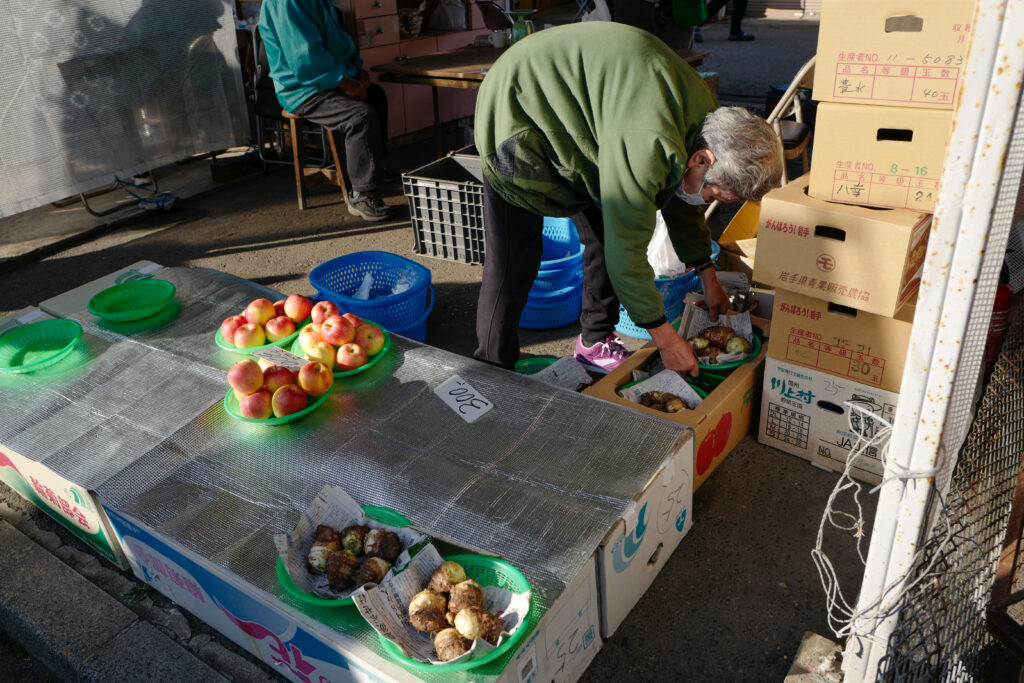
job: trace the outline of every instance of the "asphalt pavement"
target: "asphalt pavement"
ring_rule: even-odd
[[[823,509],[838,476],[756,442],[756,430],[741,442],[694,497],[694,527],[615,636],[605,643],[583,678],[589,681],[777,681],[785,677],[806,630],[831,637],[824,594],[811,557]],[[480,267],[412,255],[413,237],[400,185],[386,187],[386,201],[400,209],[395,219],[372,225],[347,214],[341,195],[329,187],[314,189],[308,210],[298,212],[290,168],[246,176],[228,183],[212,181],[211,166],[238,170],[245,165],[205,159],[173,165],[157,172],[160,189],[176,195],[175,207],[169,213],[132,209],[102,219],[88,215],[79,204],[42,208],[0,220],[0,317],[140,260],[219,269],[286,292],[314,293],[306,277],[314,266],[341,253],[380,249],[408,256],[431,268],[438,303],[429,321],[427,344],[470,356]],[[0,484],[0,631],[0,679],[7,681],[66,680],[280,680],[273,671],[128,574],[111,568],[42,513]],[[815,50],[817,26],[813,21],[746,19],[743,29],[758,36],[753,42],[727,42],[727,24],[708,24],[701,47],[711,53],[701,70],[718,72],[720,101],[762,111],[770,85],[785,85]],[[579,325],[545,331],[523,331],[521,341],[526,355],[570,355]],[[856,596],[861,570],[853,538],[829,535],[826,544],[848,596]],[[432,139],[390,150],[389,165],[405,172],[434,160]],[[445,134],[446,149],[465,145],[468,129],[452,127]],[[119,190],[89,199],[95,209],[127,200]],[[716,235],[723,229],[732,211],[723,209],[712,220]],[[865,528],[870,530],[873,499],[869,499]],[[643,341],[626,340],[636,349]]]

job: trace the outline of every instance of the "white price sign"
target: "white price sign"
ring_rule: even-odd
[[[294,354],[277,346],[253,351],[253,354],[263,359],[292,370],[298,370],[309,361],[305,358]]]
[[[468,423],[472,423],[481,416],[493,408],[493,404],[485,398],[463,379],[456,375],[447,380],[434,389],[434,393]]]

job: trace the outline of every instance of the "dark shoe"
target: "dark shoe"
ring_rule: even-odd
[[[751,41],[755,39],[755,36],[741,31],[742,32],[731,34],[727,37],[729,41]]]
[[[701,31],[699,27],[694,27],[693,39],[695,43],[704,43]]]
[[[348,205],[348,210],[350,214],[362,217],[368,221],[377,221],[384,220],[392,216],[393,210],[382,201],[374,191],[360,192],[353,191],[349,194]]]

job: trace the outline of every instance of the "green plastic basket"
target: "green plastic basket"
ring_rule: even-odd
[[[215,341],[218,347],[225,350],[245,354],[251,354],[258,350],[262,350],[275,347],[287,348],[297,339],[300,329],[310,322],[309,318],[299,324],[296,324],[296,331],[286,337],[274,342],[269,342],[263,345],[249,348],[239,348],[226,341],[218,328],[215,334]]]
[[[223,400],[224,407],[228,414],[240,421],[255,424],[274,427],[284,425],[299,419],[312,412],[325,402],[333,390],[333,385],[332,388],[320,396],[311,399],[306,408],[300,411],[285,416],[262,419],[250,418],[242,416],[239,411],[239,404],[233,389],[229,389]]]
[[[34,372],[52,366],[69,355],[82,337],[83,331],[82,327],[78,322],[68,319],[47,319],[28,324],[14,329],[0,336],[0,372],[15,373],[25,373]]]
[[[354,605],[351,597],[339,599],[327,598],[305,591],[298,587],[288,572],[279,556],[276,563],[276,574],[279,582],[286,593],[302,603],[316,607],[337,607]],[[394,510],[381,506],[363,505],[362,508],[365,515],[369,518],[391,527],[406,527],[411,525],[411,520]]]
[[[698,364],[700,371],[709,371],[712,378],[725,378],[721,371],[727,371],[732,370],[756,358],[762,348],[762,343],[758,335],[754,334],[751,343],[751,352],[743,359],[722,364]]]
[[[160,311],[174,296],[176,289],[171,282],[155,278],[125,282],[105,289],[91,298],[87,306],[88,313],[108,321],[119,322],[143,319]]]
[[[446,664],[433,664],[416,660],[405,655],[400,647],[378,633],[378,637],[382,646],[389,655],[402,665],[417,672],[430,672],[439,674],[476,668],[494,660],[513,650],[530,629],[531,618],[537,607],[530,583],[522,572],[502,559],[474,554],[455,554],[443,559],[458,562],[464,569],[468,578],[474,579],[482,586],[495,586],[519,593],[531,590],[530,609],[515,632],[499,646],[479,657],[463,661]]]
[[[384,345],[378,353],[368,357],[366,364],[358,368],[352,370],[344,371],[334,368],[333,373],[335,378],[344,377],[354,375],[369,369],[378,363],[387,353],[391,346],[391,337],[387,330],[382,326],[374,322],[364,319],[365,323],[374,325],[384,333],[385,339]],[[301,357],[306,358],[305,353],[297,337],[298,331],[295,339],[290,346],[289,351],[294,354]]]
[[[516,362],[515,367],[515,371],[520,374],[529,375],[536,374],[557,361],[557,358],[549,356],[541,356],[539,357],[523,358]]]

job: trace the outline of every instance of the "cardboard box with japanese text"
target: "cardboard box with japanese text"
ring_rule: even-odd
[[[903,209],[880,209],[833,203],[807,196],[807,175],[767,194],[762,200],[756,258],[753,275],[755,281],[880,315],[893,316],[917,291],[927,246],[931,214]]]
[[[808,193],[811,197],[850,204],[928,211],[934,210],[952,119],[952,112],[891,107],[823,103],[819,107]]]
[[[965,58],[970,40],[975,2],[970,0],[830,0],[823,9],[819,29],[813,90],[814,98],[820,101],[886,105],[952,110],[965,74]]]
[[[851,469],[851,477],[873,484],[880,482],[883,469],[879,455],[880,443],[872,441],[887,424],[892,424],[898,400],[898,394],[769,357],[766,361],[758,436],[759,442],[807,460],[817,466],[836,472],[843,472],[851,451],[859,444],[857,457]]]
[[[768,357],[777,359],[855,381],[888,391],[899,392],[916,307],[912,300],[893,317],[881,316],[777,288],[773,317],[773,333],[768,343]]]

